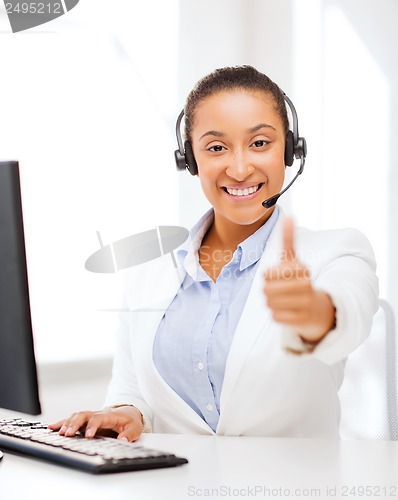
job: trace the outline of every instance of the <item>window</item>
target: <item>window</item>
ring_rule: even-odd
[[[113,349],[119,295],[116,275],[94,274],[85,270],[85,260],[99,248],[98,230],[104,245],[158,225],[178,224],[177,173],[174,164],[174,115],[176,108],[176,73],[178,21],[177,2],[167,2],[167,9],[160,1],[142,5],[125,1],[103,2],[85,0],[69,13],[55,21],[24,33],[2,36],[0,49],[2,62],[2,118],[0,122],[1,156],[5,159],[18,159],[20,166],[27,253],[36,354],[40,363],[110,356]],[[155,7],[161,15],[153,19],[151,12]]]

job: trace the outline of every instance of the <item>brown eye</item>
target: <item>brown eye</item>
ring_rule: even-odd
[[[264,140],[258,140],[253,143],[253,144],[256,148],[260,148],[263,147],[268,144],[268,142]]]
[[[221,152],[224,149],[223,146],[219,145],[216,145],[211,147],[210,146],[209,151],[217,152]]]

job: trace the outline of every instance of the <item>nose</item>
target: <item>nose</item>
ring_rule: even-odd
[[[232,156],[226,169],[226,174],[230,177],[238,181],[242,181],[244,180],[253,173],[255,169],[254,165],[250,162],[249,158],[241,151],[237,151]]]

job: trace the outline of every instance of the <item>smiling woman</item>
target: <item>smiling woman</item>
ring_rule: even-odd
[[[66,435],[74,435],[82,426],[86,426],[86,437],[93,437],[98,429],[110,428],[116,431],[119,439],[135,440],[144,431],[237,435],[309,437],[338,437],[339,419],[338,391],[343,379],[345,357],[369,335],[373,315],[378,305],[378,286],[372,249],[364,236],[353,229],[315,232],[295,226],[278,205],[264,207],[263,200],[280,192],[284,181],[289,134],[284,95],[270,79],[250,66],[217,69],[200,81],[188,97],[185,111],[187,128],[184,154],[177,155],[178,168],[184,159],[190,172],[197,176],[204,194],[212,206],[192,229],[188,238],[176,251],[177,274],[170,259],[153,261],[150,266],[130,268],[125,273],[125,312],[121,315],[118,342],[106,409],[98,412],[79,412],[50,426]],[[155,308],[141,307],[143,303],[153,304],[154,293],[162,296]]]

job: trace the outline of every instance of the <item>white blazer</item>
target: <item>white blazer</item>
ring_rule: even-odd
[[[309,268],[314,286],[330,294],[336,308],[336,327],[309,354],[297,334],[292,329],[273,321],[263,293],[263,276],[266,269],[278,263],[281,255],[283,214],[280,214],[260,262],[229,352],[220,401],[220,416],[216,433],[222,435],[238,435],[300,437],[327,437],[338,438],[340,407],[337,392],[343,380],[345,359],[369,334],[373,316],[378,306],[378,282],[375,272],[376,266],[372,249],[364,235],[355,229],[312,231],[302,228],[296,228],[295,245],[297,258]],[[205,421],[167,385],[158,372],[153,361],[153,343],[163,314],[175,296],[181,283],[182,271],[175,268],[171,257],[167,255],[153,261],[125,271],[125,312],[121,313],[112,377],[106,400],[106,405],[129,403],[138,407],[154,432],[215,434]]]

